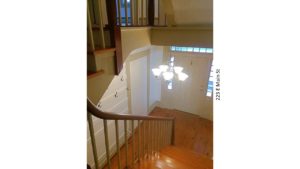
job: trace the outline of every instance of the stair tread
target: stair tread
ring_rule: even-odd
[[[89,79],[100,75],[104,74],[104,70],[100,70],[96,72],[88,71],[87,74],[87,78]]]
[[[213,169],[213,160],[207,157],[200,154],[198,154],[190,150],[173,146],[169,146],[164,148],[160,151],[159,155],[160,156],[153,159],[146,159],[142,160],[138,163],[135,164],[134,167],[129,167],[132,169]]]
[[[105,48],[103,49],[96,49],[93,51],[88,51],[88,54],[92,54],[97,55],[109,52],[114,52],[117,50],[114,48]]]
[[[190,150],[173,146],[167,146],[160,151],[161,153],[162,154],[174,159],[175,160],[184,164],[191,166],[192,168],[203,169],[212,169],[213,167],[213,160],[205,156],[194,152]]]
[[[95,24],[93,24],[92,27],[93,30],[100,30],[100,29],[99,25]],[[109,25],[105,25],[103,28],[104,31],[110,30],[108,26]]]
[[[182,163],[167,156],[162,154],[160,154],[158,158],[157,156],[156,159],[152,159],[141,160],[140,163],[136,163],[132,169],[194,169],[193,167]]]

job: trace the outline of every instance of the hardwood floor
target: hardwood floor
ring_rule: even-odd
[[[213,122],[209,120],[201,118],[198,116],[188,113],[176,110],[165,109],[157,107],[149,114],[151,115],[169,117],[175,117],[175,146],[188,149],[193,151],[199,154],[212,158],[213,156]]]
[[[199,117],[195,115],[188,113],[176,110],[170,110],[157,107],[149,114],[154,116],[175,117],[175,146],[166,147],[160,151],[158,158],[155,160],[141,160],[139,164],[136,164],[134,168],[142,169],[143,168],[160,168],[159,165],[164,165],[163,169],[172,168],[183,168],[208,169],[212,169],[213,145],[213,122]],[[129,165],[131,165],[132,153],[132,141],[130,137],[128,144],[128,150],[129,158],[128,156]],[[124,168],[125,164],[125,146],[121,146],[121,168]],[[111,168],[113,169],[118,168],[118,158],[116,154],[111,160]],[[167,162],[163,163],[163,161],[167,159],[174,159],[173,167],[167,166]],[[193,162],[189,166],[184,164],[189,161]],[[137,149],[137,143],[135,140],[135,152]],[[140,128],[144,128],[144,124],[141,124]],[[137,138],[137,131],[134,137]],[[141,136],[145,133],[143,133],[141,129]],[[201,163],[201,166],[197,165],[197,164]],[[145,126],[147,129],[147,124]],[[148,134],[145,132],[146,136]]]

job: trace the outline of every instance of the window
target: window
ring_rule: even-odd
[[[121,19],[121,25],[124,26],[126,25],[125,8],[126,8],[125,3],[127,3],[127,13],[128,21],[128,25],[131,25],[132,23],[132,19],[131,15],[132,15],[130,0],[122,0],[120,1],[121,9],[120,7]],[[117,13],[116,14],[117,23],[119,23],[119,19],[118,15],[119,16],[118,12],[120,11],[116,10]],[[116,4],[118,4],[118,0],[116,0]]]
[[[212,62],[211,69],[208,82],[207,91],[206,96],[211,97],[212,96],[213,88],[213,64]]]
[[[175,46],[171,46],[170,49],[170,51],[182,52],[186,52],[201,53],[213,53],[213,49],[211,48],[204,48],[200,47],[202,48],[196,47],[185,47]],[[212,62],[209,78],[207,88],[206,96],[211,97],[212,97],[213,89],[213,64]]]
[[[211,48],[207,48],[191,47],[185,47],[175,46],[171,46],[170,49],[171,51],[182,52],[186,52],[201,53],[213,53],[213,49]]]

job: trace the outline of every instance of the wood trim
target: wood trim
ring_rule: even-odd
[[[157,7],[158,6],[157,12],[158,11],[157,15],[158,13],[157,18],[157,25],[160,25],[160,0],[157,1],[158,3]],[[155,13],[154,14],[154,22],[156,18],[155,16]],[[155,12],[155,10],[153,11]],[[155,5],[155,4],[154,3],[154,5]]]
[[[141,21],[141,25],[144,25],[144,0],[141,0],[141,19],[142,17]]]
[[[92,25],[90,13],[88,1],[87,2],[87,14],[88,28],[88,36],[90,37],[90,41],[91,49],[94,50],[95,50],[94,35],[93,37]]]
[[[106,0],[107,12],[108,23],[108,27],[110,31],[111,46],[114,47],[115,47],[115,40],[114,42],[115,37],[114,28],[117,23],[116,22],[116,1],[114,0]]]
[[[135,5],[135,21],[134,25],[139,25],[139,5],[138,0],[134,1],[136,2]]]
[[[148,10],[149,12],[148,3],[149,0],[145,0],[145,5],[146,3],[145,9],[146,7],[145,11],[146,9],[145,14],[145,23],[146,21],[145,25],[149,25],[148,18],[149,17],[148,14],[149,13]]]
[[[173,119],[172,122],[172,130],[171,133],[172,131],[171,136],[171,145],[175,145],[175,119]]]
[[[155,25],[151,26],[147,25],[129,25],[127,26],[120,26],[123,27],[148,27],[152,28],[153,27],[157,28],[164,27],[168,27],[165,25]]]
[[[135,115],[125,114],[118,114],[106,112],[103,112],[100,110],[87,98],[87,111],[94,115],[95,116],[102,119],[107,120],[166,120],[171,121],[175,119],[174,117],[168,117],[150,116]]]
[[[88,71],[87,74],[87,79],[90,79],[100,75],[104,74],[104,70],[101,70],[97,72],[92,72]]]
[[[103,23],[102,8],[101,0],[97,0],[98,5],[99,9],[98,11],[99,15],[98,17],[99,28],[102,28],[98,30],[100,30],[99,38],[101,41],[100,46],[102,47],[100,48],[105,48],[105,40],[104,36]]]
[[[92,24],[92,29],[95,30],[100,30],[100,29],[99,25],[94,24],[93,26]],[[104,31],[109,31],[110,29],[108,25],[105,25],[103,28]]]
[[[98,158],[97,150],[96,146],[96,142],[93,122],[92,117],[90,113],[88,113],[88,122],[90,134],[92,146],[94,160],[95,166],[96,169],[99,169]],[[89,166],[88,167],[89,169]]]
[[[118,24],[121,25],[122,25],[122,21],[121,8],[121,0],[117,0],[118,2],[117,11],[118,9]]]
[[[131,21],[131,25],[134,25],[134,11],[133,0],[130,0],[130,7],[131,11],[130,9]]]
[[[117,76],[121,71],[123,67],[122,51],[121,38],[121,31],[119,26],[117,26],[116,17],[116,1],[114,0],[106,0],[107,9],[108,25],[108,26],[110,30],[111,45],[113,48],[114,46],[116,50],[115,61],[115,70]]]
[[[115,69],[116,69],[115,71],[117,75],[120,73],[123,67],[123,62],[122,51],[121,32],[121,28],[117,26],[116,25],[114,30],[115,34],[115,47],[116,51],[115,60]]]
[[[126,27],[128,24],[128,10],[127,12],[128,8],[128,4],[127,0],[124,1],[125,5],[125,15]]]

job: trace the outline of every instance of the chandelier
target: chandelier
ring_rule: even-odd
[[[174,62],[175,60],[174,56],[171,56],[169,62],[168,60],[168,65],[161,65],[157,68],[153,68],[152,71],[155,77],[158,78],[162,74],[163,79],[167,82],[168,86],[168,88],[170,91],[173,87],[173,80],[175,76],[179,81],[185,81],[188,77],[188,75],[187,74],[182,72],[183,68],[183,67],[178,66],[174,66]]]

